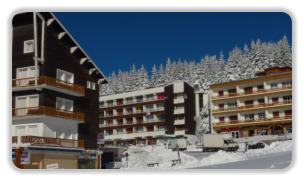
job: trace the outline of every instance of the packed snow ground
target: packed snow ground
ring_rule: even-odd
[[[243,161],[273,154],[275,153],[290,152],[292,151],[292,140],[288,140],[286,141],[280,141],[274,142],[262,149],[257,149],[249,150],[246,152],[242,151],[234,152],[230,152],[220,151],[210,155],[200,160],[183,152],[180,152],[181,164],[177,164],[176,166],[172,166],[172,160],[178,159],[177,152],[166,148],[164,145],[144,146],[130,146],[128,150],[128,164],[125,156],[122,160],[123,168],[131,168],[135,169],[152,168],[147,166],[148,163],[159,163],[159,166],[154,168],[166,169],[169,168],[191,168],[215,165],[234,162]]]

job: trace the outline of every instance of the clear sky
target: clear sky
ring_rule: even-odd
[[[224,53],[226,59],[229,52],[236,46],[243,48],[244,43],[250,45],[251,41],[258,38],[262,41],[269,41],[276,42],[286,35],[290,45],[292,40],[292,23],[290,18],[287,14],[278,12],[264,13],[240,13],[225,13],[207,12],[167,13],[160,12],[154,13],[148,13],[132,12],[134,13],[118,12],[114,13],[108,12],[100,12],[96,13],[88,12],[72,13],[56,12],[56,16],[68,30],[106,76],[110,75],[113,71],[118,72],[119,68],[123,71],[128,71],[133,63],[138,69],[142,63],[150,74],[153,64],[157,64],[157,68],[161,62],[164,66],[169,56],[172,60],[185,59],[199,62],[202,56],[209,55],[219,55],[221,49]]]

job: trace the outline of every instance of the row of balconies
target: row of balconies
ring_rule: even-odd
[[[138,99],[137,97],[136,100],[129,100],[113,101],[108,101],[107,103],[101,102],[99,106],[101,108],[106,108],[116,106],[130,105],[135,104],[154,101],[160,100],[164,100],[164,96],[151,96],[153,97],[142,98]]]
[[[279,102],[265,103],[253,104],[240,106],[230,107],[226,107],[217,109],[213,109],[212,111],[214,115],[215,114],[221,112],[227,112],[243,110],[250,109],[259,108],[275,106],[283,105],[287,105],[292,104],[292,100],[285,100],[287,101]]]
[[[29,144],[35,146],[40,146],[55,147],[59,147],[76,148],[83,148],[84,146],[84,142],[81,140],[64,139],[56,138],[45,137],[37,136],[12,136],[12,143],[15,144]]]
[[[12,113],[13,118],[22,117],[40,116],[42,115],[56,117],[71,119],[82,121],[84,121],[84,113],[79,112],[69,111],[59,110],[55,108],[44,106],[38,106],[40,107],[35,107],[17,108],[13,108]]]
[[[243,91],[235,89],[232,92],[231,90],[226,93],[223,92],[225,91],[220,91],[216,93],[215,92],[212,96],[213,99],[217,99],[230,97],[237,96],[244,96],[254,94],[261,94],[273,91],[283,90],[287,90],[292,88],[292,85],[290,84],[285,84],[287,85],[277,86],[273,86],[268,88],[270,89],[264,89],[264,85],[263,88],[256,88],[248,89]]]
[[[154,119],[152,120],[145,120],[147,121],[143,120],[134,122],[135,121],[129,122],[128,121],[124,123],[108,123],[100,124],[101,129],[103,127],[107,127],[120,126],[135,125],[148,123],[161,122],[166,122],[163,120],[158,120]],[[105,122],[107,122],[106,120]]]
[[[120,131],[116,131],[116,133],[113,132],[113,130],[105,130],[104,135],[108,136],[111,135],[119,135],[132,134],[141,133],[156,132],[163,132],[166,130],[162,128],[163,129],[158,129],[144,130],[140,130],[126,131],[127,130],[123,131],[119,132]]]
[[[37,86],[35,83],[36,78],[35,77],[20,79],[13,79],[12,82],[12,91],[16,91],[23,90],[26,88],[35,88],[38,86],[45,86],[46,88],[51,87],[55,88],[60,91],[65,90],[65,92],[70,92],[74,95],[80,96],[84,96],[85,92],[85,88],[82,86],[76,84],[70,83],[56,79],[51,77],[45,76],[38,76],[37,79]]]
[[[113,111],[114,110],[106,111],[102,111],[101,114],[102,117],[109,117],[118,116],[129,115],[143,113],[149,113],[157,111],[163,111],[164,109],[164,107],[152,108],[146,109],[144,110],[143,108],[139,109],[137,109],[134,107],[135,108],[131,110],[119,111],[115,110]]]
[[[266,122],[271,123],[271,122],[280,121],[286,121],[291,122],[292,118],[292,116],[290,115],[284,115],[286,116],[281,116],[269,118],[262,118],[247,120],[241,120],[235,119],[237,120],[230,120],[229,122],[223,121],[225,122],[219,122],[213,123],[213,127],[215,128],[219,127],[226,128],[230,128],[232,126],[236,126],[240,125],[241,126],[245,126],[252,125],[258,123],[262,123],[262,124]]]

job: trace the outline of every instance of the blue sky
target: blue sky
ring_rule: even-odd
[[[119,68],[123,71],[128,71],[133,63],[139,69],[142,63],[150,74],[153,65],[165,64],[169,56],[173,60],[181,59],[194,60],[199,62],[202,56],[209,55],[219,55],[220,51],[224,52],[225,58],[227,58],[229,52],[236,46],[242,47],[246,43],[250,45],[251,40],[261,39],[261,41],[267,41],[276,42],[286,35],[290,45],[292,40],[292,23],[290,18],[287,14],[278,12],[264,13],[254,13],[242,12],[226,13],[208,12],[166,13],[162,12],[154,13],[146,12],[142,13],[138,12],[118,12],[114,13],[108,12],[100,12],[96,13],[90,12],[56,12],[56,16],[99,67],[106,76],[110,75],[113,71],[118,72]]]

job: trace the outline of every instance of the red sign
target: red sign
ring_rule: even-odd
[[[128,157],[128,152],[126,152],[125,155],[125,157]]]

